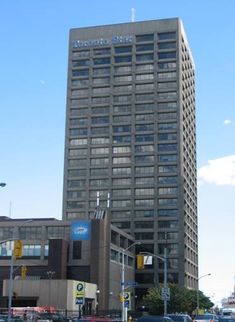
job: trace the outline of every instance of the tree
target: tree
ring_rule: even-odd
[[[176,284],[169,284],[170,292],[170,300],[168,303],[168,313],[184,312],[185,313],[192,314],[196,308],[197,304],[197,290],[190,290],[185,287],[182,287]],[[149,309],[150,314],[163,315],[164,309],[163,302],[161,298],[161,290],[162,286],[157,287],[149,289],[147,294],[144,298],[144,303]],[[211,308],[213,304],[208,297],[206,297],[200,290],[199,293],[200,308],[202,308],[207,310]]]

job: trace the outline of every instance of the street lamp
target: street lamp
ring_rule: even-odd
[[[164,297],[164,317],[167,313],[167,306],[168,296],[169,292],[167,286],[167,265],[166,246],[164,249],[164,257],[154,254],[147,252],[141,252],[142,255],[146,255],[155,257],[163,261],[164,263],[164,293],[163,291]]]
[[[122,305],[122,322],[126,322],[127,320],[126,312],[125,307],[125,302],[124,298],[125,292],[125,269],[124,260],[125,252],[128,250],[132,247],[138,244],[138,245],[141,244],[139,241],[135,241],[137,242],[134,242],[126,248],[124,249],[123,247],[122,252],[122,270],[121,283],[121,287]]]
[[[197,285],[197,304],[196,313],[198,316],[199,310],[199,281],[202,277],[203,278],[207,276],[209,276],[212,274],[210,273],[203,275],[198,278],[197,281],[198,282]]]
[[[0,187],[5,187],[6,185],[6,183],[2,182],[0,182]]]
[[[8,315],[7,322],[10,322],[11,320],[11,310],[12,302],[13,284],[13,271],[14,253],[12,249],[11,257],[10,270],[9,285],[8,302]],[[22,223],[19,227],[21,227],[33,221],[34,220],[30,219]],[[18,238],[15,236],[15,231],[14,229],[13,237],[14,238],[9,239],[9,241],[11,240],[15,240]]]

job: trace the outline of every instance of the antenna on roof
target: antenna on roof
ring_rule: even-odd
[[[135,8],[131,8],[131,22],[135,22],[135,17],[136,19],[135,15],[136,11],[135,13]]]

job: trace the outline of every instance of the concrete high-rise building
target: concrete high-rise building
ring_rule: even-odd
[[[92,216],[97,204],[97,192],[99,192],[99,207],[105,209],[109,193],[111,223],[131,234],[142,244],[136,246],[137,251],[147,251],[161,256],[167,247],[168,281],[190,288],[196,288],[198,273],[197,214],[195,98],[194,63],[180,18],[168,19],[81,28],[70,30],[65,151],[63,220],[86,219]],[[142,271],[136,270],[136,292],[139,297],[150,287],[163,281],[163,265],[161,261],[154,260]]]

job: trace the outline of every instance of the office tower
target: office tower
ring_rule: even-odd
[[[197,263],[197,212],[195,110],[194,63],[180,18],[168,19],[73,29],[70,31],[65,152],[64,185],[63,219],[70,220],[92,217],[97,204],[97,192],[99,192],[99,207],[105,208],[109,192],[111,223],[131,234],[142,244],[136,246],[137,251],[145,251],[162,256],[167,247],[167,281],[191,288],[196,288],[198,272]],[[163,282],[163,262],[155,260],[148,262],[143,271],[136,270],[137,296],[141,296],[149,286]]]

